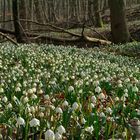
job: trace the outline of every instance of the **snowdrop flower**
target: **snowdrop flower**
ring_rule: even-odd
[[[63,133],[67,133],[66,132],[65,128],[61,125],[57,128],[57,131],[60,132],[58,133],[62,135]]]
[[[16,125],[17,123],[18,126],[22,126],[20,125],[24,126],[25,125],[25,121],[22,117],[18,117]]]
[[[102,93],[100,93],[98,97],[100,100],[104,100],[106,98],[104,94]]]
[[[1,86],[0,89],[0,93],[4,93],[4,90]]]
[[[127,93],[128,93],[128,89],[125,89],[124,92]]]
[[[93,126],[89,126],[91,127],[86,127],[85,130],[86,131],[90,133],[91,135],[94,129]]]
[[[49,95],[44,95],[44,97],[47,101],[48,100],[50,99]]]
[[[84,119],[82,116],[81,121],[81,123],[84,124],[86,123],[85,117]]]
[[[100,115],[100,117],[105,117],[105,116],[104,112],[101,112]]]
[[[98,85],[95,89],[96,94],[97,93],[100,93],[102,90]]]
[[[29,122],[29,123],[31,127],[35,127],[40,126],[40,121],[38,119],[34,118]]]
[[[20,87],[16,87],[15,91],[18,92],[22,91],[21,90],[21,88]]]
[[[32,113],[35,113],[35,108],[36,107],[32,106],[31,105],[30,110]]]
[[[58,107],[55,109],[56,113],[61,114],[63,113],[62,109],[59,107]]]
[[[58,131],[55,135],[55,140],[62,140],[62,136]]]
[[[138,86],[134,86],[133,88],[132,86],[132,91],[134,92],[138,92],[140,90],[136,87]]]
[[[37,95],[33,94],[32,94],[31,98],[35,100],[36,98],[37,100]]]
[[[56,100],[54,97],[52,100],[53,104]]]
[[[91,99],[92,102],[95,103],[96,103],[97,100],[95,96],[92,96]]]
[[[128,97],[128,93],[127,92],[122,96],[127,97]]]
[[[76,102],[74,102],[72,106],[72,108],[74,111],[78,109],[79,107],[78,103]]]
[[[112,114],[112,109],[109,107],[107,107],[106,110],[107,113]]]
[[[39,115],[41,118],[44,117],[44,113],[42,112],[40,112]]]
[[[65,100],[62,104],[63,107],[67,107],[69,105],[67,101]]]
[[[8,100],[8,99],[5,95],[2,99],[2,101],[6,103]]]
[[[23,98],[23,103],[27,103],[29,100],[27,96]]]
[[[74,91],[74,87],[73,86],[69,86],[68,91],[69,92],[73,92]]]
[[[28,92],[29,94],[33,94],[34,91],[31,89],[29,89]]]
[[[95,108],[95,105],[92,103],[90,103],[90,107],[91,109]]]
[[[124,86],[122,84],[118,84],[118,88],[119,86],[120,88]]]
[[[45,140],[55,140],[55,136],[54,132],[50,129],[46,131],[45,134]]]
[[[119,97],[117,97],[116,96],[115,101],[119,101]]]
[[[7,108],[11,109],[12,108],[12,104],[10,102],[7,106]]]

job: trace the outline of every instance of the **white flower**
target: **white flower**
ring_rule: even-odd
[[[30,110],[32,113],[35,113],[35,108],[36,107],[32,106],[31,105]]]
[[[87,123],[86,122],[85,118],[81,118],[81,123],[83,124]]]
[[[115,101],[119,101],[119,97],[117,97],[116,96]]]
[[[86,131],[90,133],[91,135],[94,129],[93,126],[89,126],[91,127],[86,127],[85,130]]]
[[[10,102],[7,106],[7,108],[11,109],[12,108],[12,104]]]
[[[8,100],[6,96],[5,95],[2,99],[2,101],[6,103]]]
[[[122,84],[118,84],[118,88],[119,86],[120,88],[124,86]]]
[[[55,109],[56,113],[61,114],[63,113],[62,109],[59,107],[58,107]]]
[[[40,126],[40,121],[38,119],[34,118],[29,122],[31,127],[35,127]]]
[[[20,126],[22,125],[23,127],[25,125],[25,121],[22,117],[18,117],[17,121],[17,125]]]
[[[67,133],[66,132],[65,128],[61,125],[57,128],[57,131],[62,135],[63,133]]]
[[[31,98],[33,99],[37,99],[37,95],[33,94],[32,94]]]
[[[105,117],[105,115],[102,111],[100,114],[100,117]]]
[[[23,98],[23,103],[27,103],[29,100],[27,96]]]
[[[44,95],[44,97],[47,101],[48,100],[50,99],[49,95]]]
[[[18,92],[22,91],[21,90],[20,87],[16,87],[15,91]]]
[[[92,96],[91,99],[92,102],[95,103],[96,103],[97,100],[95,96]]]
[[[44,117],[44,113],[42,112],[40,112],[39,115],[41,118]]]
[[[77,102],[74,102],[72,106],[73,111],[74,110],[76,110],[80,107],[79,106]]]
[[[92,103],[90,103],[90,107],[91,109],[95,108],[95,105]]]
[[[4,90],[1,86],[0,88],[0,93],[3,93],[4,91]]]
[[[34,91],[31,89],[29,89],[28,92],[29,94],[33,94]]]
[[[62,104],[63,107],[67,107],[69,105],[67,101],[65,100]]]
[[[107,113],[112,114],[112,109],[109,107],[107,107],[106,110]]]
[[[125,89],[124,92],[127,93],[128,93],[128,89]]]
[[[62,140],[62,136],[58,131],[55,135],[55,140]]]
[[[104,100],[106,98],[104,94],[102,93],[100,93],[98,97],[99,99]]]
[[[98,85],[95,89],[95,92],[100,93],[102,90]]]
[[[133,88],[132,86],[132,91],[134,92],[138,92],[140,90],[136,87],[138,86],[134,86]]]
[[[69,92],[73,92],[74,91],[74,87],[73,86],[69,86],[68,91]]]
[[[45,140],[55,140],[55,135],[53,131],[49,129],[49,131],[48,129],[45,133]]]

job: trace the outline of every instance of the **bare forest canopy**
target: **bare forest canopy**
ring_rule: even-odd
[[[108,45],[112,43],[123,43],[131,41],[140,38],[140,28],[139,24],[140,16],[140,0],[86,0],[0,0],[0,28],[1,42],[8,40],[15,44],[16,42],[21,43],[26,43],[37,42],[44,43],[63,44],[82,45],[86,46],[103,45]],[[122,31],[123,36],[119,36],[119,31]],[[134,24],[130,25],[133,20]]]

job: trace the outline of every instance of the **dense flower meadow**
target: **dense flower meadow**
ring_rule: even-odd
[[[127,139],[125,140],[135,139],[140,137],[140,59],[138,59],[102,52],[98,50],[88,49],[88,50],[71,47],[66,48],[62,46],[44,45],[39,46],[34,44],[28,45],[14,46],[10,44],[1,44],[0,47],[0,139],[25,140],[31,139],[36,140],[42,139],[45,140],[90,140]]]

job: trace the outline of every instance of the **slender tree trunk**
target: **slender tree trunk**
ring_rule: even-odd
[[[101,1],[97,0],[93,0],[93,3],[95,15],[95,27],[102,27],[103,25],[103,24],[100,12],[100,3],[99,2]]]
[[[18,43],[25,43],[25,42],[22,35],[22,30],[20,25],[19,16],[18,4],[18,0],[12,0],[12,4],[13,16],[14,21],[15,35],[16,39]]]
[[[114,43],[124,43],[130,41],[130,36],[127,25],[126,20],[125,5],[124,0],[109,0],[109,4],[111,16],[111,27],[112,35]]]

